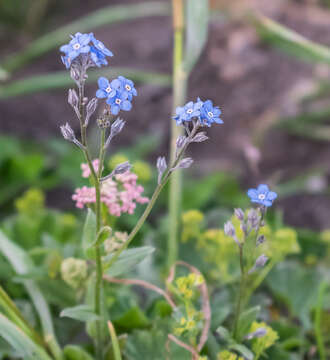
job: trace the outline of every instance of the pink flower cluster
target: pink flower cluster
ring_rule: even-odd
[[[137,203],[143,204],[149,202],[148,198],[141,195],[144,190],[143,186],[137,184],[137,175],[129,171],[125,173],[117,175],[112,179],[111,178],[103,182],[101,186],[101,200],[107,207],[111,215],[119,216],[123,213],[133,214]],[[78,208],[83,208],[85,205],[95,203],[96,199],[96,195],[95,188],[84,186],[84,187],[76,189],[72,197]],[[87,164],[82,164],[83,177],[88,177],[90,174]],[[99,165],[98,159],[93,161],[94,170],[97,170]]]

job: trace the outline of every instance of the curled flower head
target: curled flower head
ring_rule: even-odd
[[[95,38],[93,33],[85,34],[79,32],[74,35],[69,43],[64,45],[59,48],[64,54],[61,58],[66,68],[70,68],[73,61],[81,55],[89,55],[89,57],[92,62],[91,64],[99,67],[103,65],[107,65],[108,63],[106,59],[107,56],[113,56],[112,52],[108,49],[107,49],[103,43]]]
[[[222,124],[224,122],[220,119],[221,111],[217,106],[213,107],[213,102],[210,100],[206,100],[201,107],[200,112],[200,119],[202,124],[207,126],[210,127],[212,123]],[[197,100],[200,101],[200,99]]]
[[[260,184],[257,189],[249,189],[247,193],[247,194],[250,198],[252,202],[268,207],[272,206],[274,200],[277,198],[277,194],[269,189],[267,185],[264,184]]]
[[[202,102],[198,101],[194,103],[194,102],[191,101],[182,107],[177,107],[176,110],[176,116],[173,117],[174,119],[177,123],[177,125],[181,125],[185,122],[189,122],[194,118],[199,118],[200,116],[200,109],[202,105]]]

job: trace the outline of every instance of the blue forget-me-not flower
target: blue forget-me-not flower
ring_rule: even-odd
[[[188,122],[192,120],[194,118],[199,118],[200,116],[200,109],[202,105],[202,104],[201,100],[196,102],[191,101],[182,107],[177,107],[176,110],[176,116],[173,117],[174,119],[177,123],[179,125],[183,124],[184,122]]]
[[[111,113],[114,115],[118,115],[118,114],[120,110],[129,111],[131,110],[132,106],[131,102],[128,100],[128,96],[127,92],[124,92],[116,91],[116,95],[112,97],[108,97],[106,101],[110,106]]]
[[[257,189],[249,189],[247,193],[247,194],[250,198],[252,202],[268,207],[272,206],[273,201],[277,198],[277,194],[269,189],[267,185],[263,184],[260,184]]]
[[[206,100],[203,104],[200,110],[200,119],[202,124],[210,127],[212,123],[222,124],[224,122],[220,119],[221,111],[218,107],[214,107],[212,101],[210,100]],[[197,100],[200,101],[200,99]]]
[[[98,84],[99,88],[96,93],[96,97],[99,98],[103,98],[114,97],[116,94],[116,88],[110,84],[109,80],[104,77],[100,77],[98,80]]]
[[[127,92],[129,102],[130,101],[131,101],[133,97],[133,96],[137,96],[137,90],[135,89],[133,81],[126,78],[122,76],[119,76],[118,78],[112,81],[113,86],[116,88],[120,88],[121,91],[126,92]]]
[[[107,49],[103,43],[95,38],[93,33],[85,34],[78,32],[73,36],[71,35],[72,38],[70,42],[60,47],[60,50],[65,54],[61,58],[66,68],[69,68],[74,60],[81,54],[89,54],[92,61],[95,65],[99,67],[103,65],[107,65],[106,56],[113,56],[112,52],[108,49]]]

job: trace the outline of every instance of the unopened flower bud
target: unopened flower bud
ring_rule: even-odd
[[[266,335],[267,331],[265,328],[262,327],[253,332],[246,335],[245,338],[245,339],[250,340],[254,338],[260,338]]]
[[[84,97],[82,100],[82,104],[85,105],[86,105],[88,101],[88,97]]]
[[[205,141],[209,139],[208,136],[206,136],[205,132],[200,132],[196,134],[192,140],[191,138],[191,142],[195,142],[199,143]]]
[[[235,216],[239,219],[237,220],[243,221],[245,216],[244,217],[244,213],[242,209],[241,208],[237,208],[234,210]]]
[[[61,274],[62,278],[67,284],[76,289],[83,284],[84,281],[87,277],[87,264],[84,260],[71,257],[64,260],[61,265]]]
[[[189,157],[187,158],[185,158],[181,160],[177,167],[180,168],[188,168],[192,165],[193,161],[193,159]]]
[[[114,168],[113,174],[116,175],[122,174],[129,171],[131,168],[131,164],[127,161],[125,162],[120,164],[116,166],[115,170]]]
[[[97,98],[92,98],[87,105],[86,110],[86,114],[85,125],[87,126],[89,122],[90,117],[92,116],[95,111],[96,110],[98,101]]]
[[[60,129],[65,140],[67,140],[73,142],[76,138],[73,130],[67,122],[65,125],[60,126]]]
[[[158,184],[160,184],[162,176],[164,172],[167,168],[167,165],[165,157],[158,157],[157,161],[158,177]]]
[[[224,231],[227,236],[234,237],[236,234],[235,229],[231,221],[227,221],[224,225]]]
[[[268,257],[266,255],[262,254],[257,259],[253,267],[253,268],[250,269],[248,273],[250,274],[261,268],[263,268],[267,261],[268,261]]]
[[[260,237],[259,235],[256,242],[256,246],[258,246],[262,244],[266,241],[266,239],[264,235],[260,235]]]
[[[176,141],[176,145],[177,149],[179,149],[183,147],[185,143],[187,138],[186,137],[181,135],[181,136],[178,137]]]
[[[119,118],[117,118],[111,126],[110,134],[105,144],[105,147],[107,147],[110,143],[113,138],[121,132],[126,122]]]
[[[69,89],[68,94],[68,102],[73,108],[77,108],[78,107],[79,99],[77,94],[75,90],[73,89]]]
[[[250,224],[252,228],[256,228],[258,226],[260,219],[260,217],[258,213],[255,209],[250,209],[252,210],[249,210],[247,217]]]
[[[75,66],[71,66],[70,73],[71,78],[77,83],[80,81],[80,74],[79,69]]]

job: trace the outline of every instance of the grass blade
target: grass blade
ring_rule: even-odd
[[[115,360],[122,360],[119,343],[118,340],[115,329],[111,321],[108,321],[108,325],[109,331],[111,337],[113,350]]]
[[[4,99],[16,96],[40,92],[48,90],[65,88],[74,84],[67,71],[59,71],[50,74],[35,76],[33,76],[4,85],[0,87],[0,99]],[[170,76],[166,74],[162,74],[158,73],[141,71],[127,68],[112,68],[111,69],[93,70],[89,72],[89,80],[95,83],[100,76],[110,77],[109,78],[121,75],[129,78],[136,82],[147,83],[162,86],[170,86],[171,82]]]
[[[148,2],[131,5],[109,6],[96,11],[56,30],[46,34],[32,42],[22,51],[7,57],[2,65],[2,69],[12,72],[27,63],[33,59],[38,57],[69,40],[68,36],[77,32],[85,32],[93,30],[104,25],[107,25],[138,18],[150,16],[162,16],[170,14],[170,8],[166,2]]]
[[[294,56],[310,62],[326,63],[330,64],[330,49],[327,47],[309,40],[296,32],[262,15],[253,15],[252,20],[257,29],[264,40],[278,47],[284,51]]]

